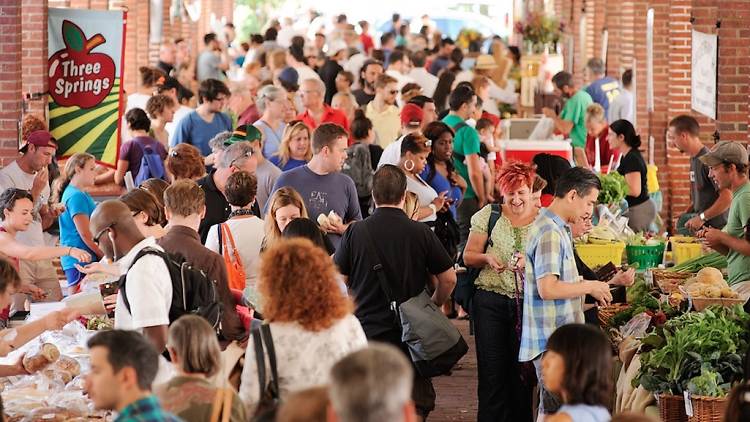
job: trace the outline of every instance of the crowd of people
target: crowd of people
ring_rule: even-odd
[[[90,153],[73,154],[59,171],[54,161],[58,145],[41,120],[26,116],[20,157],[0,170],[0,254],[0,303],[3,323],[28,301],[59,301],[63,296],[95,288],[100,275],[117,281],[118,290],[103,297],[107,310],[113,313],[115,330],[98,333],[89,340],[91,367],[86,389],[97,408],[116,410],[121,420],[207,421],[219,414],[234,422],[274,414],[281,421],[424,421],[435,408],[436,393],[430,378],[416,370],[388,299],[400,304],[426,291],[447,317],[472,318],[477,354],[479,421],[533,421],[533,390],[539,388],[538,413],[552,421],[610,421],[611,352],[608,340],[596,325],[596,306],[611,302],[610,286],[631,286],[635,270],[619,271],[609,283],[600,281],[577,256],[572,239],[588,232],[601,184],[595,172],[608,163],[626,178],[629,224],[634,231],[648,231],[659,211],[633,119],[632,72],[626,71],[619,80],[606,76],[601,60],[588,61],[590,85],[579,89],[568,72],[557,73],[551,81],[566,102],[560,112],[544,109],[557,131],[571,137],[576,166],[556,155],[538,154],[531,163],[502,161],[500,111],[517,100],[511,66],[498,73],[501,65],[518,64],[517,50],[495,39],[486,55],[476,51],[468,68],[461,49],[431,28],[413,35],[397,15],[377,46],[363,21],[358,30],[341,14],[330,32],[318,32],[312,40],[293,32],[290,21],[272,22],[265,34],[237,44],[233,25],[204,36],[205,49],[194,58],[183,39],[163,44],[156,66],[141,68],[138,90],[128,96],[117,169],[99,169]],[[750,214],[747,150],[732,143],[720,143],[710,151],[700,141],[698,123],[690,116],[679,116],[670,122],[667,141],[691,158],[691,207],[680,220],[680,228],[704,236],[711,247],[728,254],[730,284],[749,283],[750,242],[743,233]],[[35,324],[24,325],[11,343],[0,339],[0,354],[5,354],[47,329],[57,329],[78,315],[59,311]],[[97,204],[88,191],[92,186],[112,183],[128,187],[124,195]],[[459,303],[452,297],[458,279],[475,269],[469,302]],[[60,256],[68,288],[61,289],[52,260]],[[386,274],[394,296],[380,289],[379,270]],[[0,367],[0,375],[24,374],[22,366]],[[187,296],[211,306],[187,310]]]

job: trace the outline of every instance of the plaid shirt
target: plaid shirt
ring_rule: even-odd
[[[181,419],[163,410],[155,396],[152,395],[132,403],[125,408],[118,416],[115,422],[183,422]]]
[[[519,358],[521,362],[532,361],[545,351],[547,340],[558,327],[571,323],[583,322],[582,298],[545,300],[540,297],[537,281],[548,275],[558,276],[561,282],[572,283],[579,282],[575,261],[572,237],[569,226],[558,216],[544,207],[529,230],[526,251],[526,282],[524,288],[523,317]]]

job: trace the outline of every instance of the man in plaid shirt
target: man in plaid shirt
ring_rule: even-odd
[[[596,281],[584,281],[579,277],[576,267],[571,231],[568,224],[591,212],[596,203],[601,185],[597,176],[589,170],[577,167],[569,170],[558,180],[554,200],[548,208],[542,209],[529,230],[526,252],[526,283],[524,287],[523,322],[519,358],[521,362],[533,361],[536,369],[540,387],[539,415],[555,412],[560,403],[543,388],[541,369],[542,356],[546,348],[547,340],[558,327],[567,324],[584,322],[583,299],[586,294],[593,296],[600,304],[609,303],[612,299],[608,284]]]
[[[89,339],[88,346],[91,359],[91,373],[87,376],[86,385],[89,395],[97,409],[114,410],[119,413],[115,422],[181,422],[181,419],[163,410],[155,396],[151,394],[151,385],[157,373],[159,362],[159,355],[154,346],[144,337],[136,331],[122,330],[109,330],[100,332]]]

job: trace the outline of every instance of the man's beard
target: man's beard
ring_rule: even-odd
[[[365,80],[365,89],[369,90],[370,91],[375,91],[374,82],[372,82]]]

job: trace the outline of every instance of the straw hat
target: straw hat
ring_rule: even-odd
[[[494,59],[491,55],[484,54],[477,56],[474,68],[477,70],[489,70],[496,69],[498,66]]]

